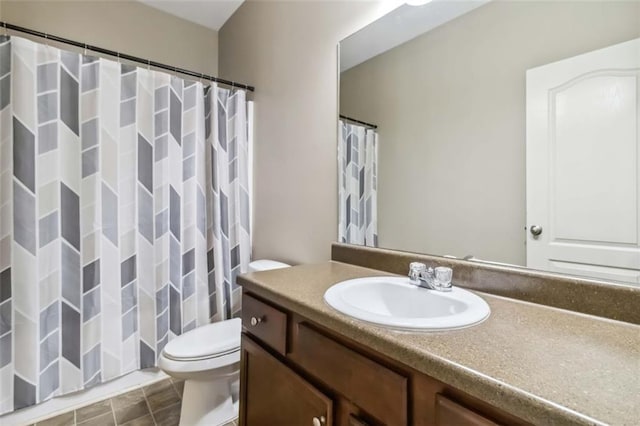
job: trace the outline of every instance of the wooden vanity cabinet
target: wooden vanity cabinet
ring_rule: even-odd
[[[243,321],[240,403],[240,426],[383,426],[463,426],[526,425],[522,420],[384,356],[269,302],[257,295],[245,292],[243,296]]]

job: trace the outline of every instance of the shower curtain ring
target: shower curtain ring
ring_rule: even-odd
[[[7,23],[5,22],[3,22],[4,32],[4,36],[8,36]]]
[[[150,60],[147,60],[147,69],[149,72],[150,68]]]
[[[87,52],[88,48],[86,42],[84,45],[84,50],[83,55],[86,56],[87,56]]]
[[[120,63],[120,52],[117,52],[117,61],[119,65]]]

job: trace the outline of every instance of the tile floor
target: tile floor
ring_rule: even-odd
[[[31,426],[178,426],[179,420],[182,394],[184,382],[167,379],[148,386],[143,387],[116,396],[42,421]],[[237,426],[237,422],[235,421],[224,426]]]

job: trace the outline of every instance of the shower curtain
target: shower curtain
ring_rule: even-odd
[[[377,198],[378,136],[376,130],[339,120],[339,129],[338,157],[339,191],[339,241],[347,243],[378,247],[377,222]]]
[[[236,315],[240,301],[234,277],[247,266],[250,252],[248,173],[250,118],[244,92],[228,90],[113,61],[68,52],[20,38],[4,36],[0,40],[0,414],[44,401],[54,396],[76,391],[139,369],[154,366],[161,350],[171,338],[200,325]]]

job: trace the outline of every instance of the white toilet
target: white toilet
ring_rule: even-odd
[[[202,326],[185,333],[169,342],[160,355],[159,366],[164,372],[173,377],[185,380],[180,421],[180,426],[213,426],[222,425],[229,422],[238,416],[241,319],[236,318]],[[259,260],[250,263],[248,272],[253,272],[283,268],[291,265],[269,260]]]

